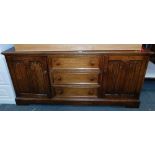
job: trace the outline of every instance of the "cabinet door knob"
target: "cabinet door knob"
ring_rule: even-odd
[[[44,74],[47,74],[47,70],[46,71],[45,69]]]

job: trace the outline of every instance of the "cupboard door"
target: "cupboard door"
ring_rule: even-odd
[[[13,82],[16,92],[17,96],[21,97],[46,97],[50,95],[50,91],[48,74],[47,67],[46,57],[30,56],[14,56],[12,57],[7,57],[7,59],[11,74]]]
[[[140,90],[143,83],[144,78],[146,70],[147,65],[148,57],[144,56],[109,56],[107,62],[107,66],[105,69],[105,75],[103,75],[104,82],[103,83],[104,92],[105,94],[104,95],[108,97],[112,96],[115,97],[138,97],[139,95]]]

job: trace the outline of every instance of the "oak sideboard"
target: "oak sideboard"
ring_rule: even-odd
[[[15,90],[16,94],[16,103],[21,105],[28,104],[60,104],[83,105],[116,105],[130,107],[138,107],[140,102],[139,98],[144,79],[147,66],[151,52],[146,52],[142,50],[140,44],[113,45],[101,44],[58,44],[38,45],[23,44],[19,45],[15,45],[15,48],[2,52],[5,56],[9,69]]]

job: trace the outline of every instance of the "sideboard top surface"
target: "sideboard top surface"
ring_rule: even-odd
[[[18,51],[70,51],[87,50],[141,50],[142,45],[140,44],[16,44],[15,46],[15,50]]]
[[[9,49],[6,51],[2,52],[2,54],[7,55],[17,54],[17,55],[37,54],[41,55],[56,54],[97,54],[117,54],[130,55],[128,54],[135,55],[148,55],[152,54],[150,51],[142,50],[142,44],[15,44],[14,48]]]

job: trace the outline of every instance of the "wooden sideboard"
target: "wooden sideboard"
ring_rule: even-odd
[[[15,45],[15,49],[11,49],[7,51],[3,52],[6,58],[16,93],[16,103],[21,105],[34,103],[47,104],[45,103],[56,104],[88,105],[122,105],[128,107],[138,107],[140,102],[139,100],[140,92],[142,87],[147,66],[149,58],[150,52],[141,51],[141,45],[134,44],[128,45],[96,45],[92,44],[88,45],[60,45],[28,45]]]

